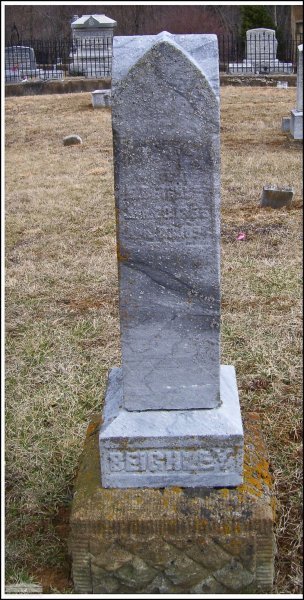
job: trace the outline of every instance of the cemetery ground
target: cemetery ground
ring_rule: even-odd
[[[92,110],[90,93],[6,98],[6,549],[7,582],[40,582],[45,592],[72,593],[67,547],[68,523],[74,481],[87,427],[93,413],[100,412],[108,370],[120,362],[111,122],[111,109]],[[259,416],[268,448],[276,512],[276,570],[274,592],[279,593],[301,593],[301,435],[301,387],[302,147],[299,142],[291,141],[281,132],[281,119],[295,107],[296,89],[227,87],[221,88],[222,209],[221,260],[222,319],[221,330],[221,363],[235,365],[243,415],[253,411]],[[265,184],[295,187],[293,207],[276,210],[258,205]],[[61,139],[70,134],[81,135],[83,145],[64,147]]]

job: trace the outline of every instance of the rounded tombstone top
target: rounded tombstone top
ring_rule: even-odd
[[[83,15],[79,18],[73,21],[71,25],[72,29],[77,29],[100,28],[114,28],[117,24],[117,22],[103,14],[95,14],[91,15]]]
[[[246,35],[255,34],[267,34],[271,35],[275,34],[275,30],[269,28],[265,28],[261,27],[263,28],[254,28],[246,31]]]

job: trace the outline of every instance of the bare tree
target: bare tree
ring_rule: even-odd
[[[45,40],[61,39],[71,35],[71,20],[74,14],[103,14],[117,21],[116,35],[136,35],[155,34],[164,30],[174,33],[231,33],[239,29],[240,21],[240,6],[228,5],[146,5],[100,5],[92,4],[75,5],[71,4],[63,5],[42,5],[34,4],[11,5],[5,6],[5,31],[6,41],[9,42],[14,25],[19,33],[20,38],[27,39],[31,38]],[[290,6],[278,6],[276,8],[276,16],[279,27],[287,29],[290,19]],[[273,13],[274,8],[269,7]]]

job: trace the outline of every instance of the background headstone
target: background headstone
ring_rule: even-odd
[[[22,76],[35,74],[37,67],[36,62],[35,53],[33,48],[28,46],[10,46],[5,48],[5,82],[21,80]]]
[[[276,59],[277,47],[277,40],[275,36],[275,31],[271,29],[261,28],[257,28],[255,29],[247,30],[246,35],[246,55],[248,60],[255,63],[268,64]]]
[[[277,51],[278,43],[275,35],[275,31],[271,29],[261,28],[246,30],[246,57],[242,62],[234,63],[229,63],[229,73],[273,73],[277,72],[288,73],[293,73],[293,63],[281,62],[277,57]]]
[[[302,111],[303,113],[303,44],[301,44],[298,48],[298,52],[297,73],[297,94],[296,107],[298,111]]]
[[[36,69],[36,61],[34,49],[32,47],[24,46],[11,46],[5,48],[5,68],[11,68],[16,65],[20,70],[23,69],[27,69],[31,70]]]
[[[290,124],[291,118],[289,117],[282,117],[281,128],[282,132],[287,133],[291,132],[290,131]]]
[[[262,207],[281,208],[285,206],[290,207],[293,199],[294,192],[293,188],[279,188],[275,186],[264,186],[260,204]]]
[[[75,74],[78,72],[88,77],[107,77],[111,76],[112,66],[113,38],[113,30],[118,23],[103,14],[95,14],[93,15],[83,15],[79,18],[74,18],[71,24],[73,43],[73,51],[70,56],[72,60],[70,67],[71,72]]]

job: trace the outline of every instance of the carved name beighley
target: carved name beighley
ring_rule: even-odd
[[[143,472],[160,473],[174,471],[182,471],[186,472],[201,471],[213,471],[216,463],[218,468],[227,467],[227,461],[235,461],[236,452],[229,449],[221,448],[214,448],[211,450],[205,449],[183,450],[161,449],[162,450],[149,449],[128,451],[112,450],[106,454],[106,460],[108,464],[108,469],[112,472]]]

